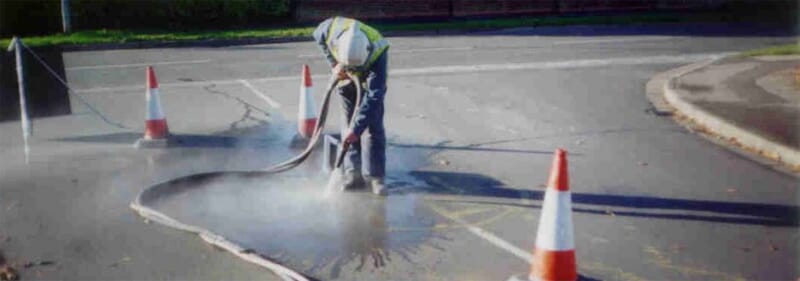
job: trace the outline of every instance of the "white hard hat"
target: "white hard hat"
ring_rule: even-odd
[[[365,33],[358,28],[358,23],[355,23],[352,27],[348,29],[339,37],[337,47],[337,58],[340,64],[347,66],[361,66],[365,64],[369,53],[369,41]]]

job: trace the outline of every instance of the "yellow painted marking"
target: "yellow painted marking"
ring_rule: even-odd
[[[578,268],[579,266],[580,271],[594,273],[599,273],[599,275],[610,275],[614,276],[613,280],[632,281],[644,281],[649,280],[632,273],[623,271],[622,269],[606,265],[599,262],[579,262]],[[588,276],[592,276],[592,274],[587,274]]]
[[[481,213],[491,210],[495,208],[485,207],[471,207],[473,208],[468,208],[457,211],[451,212],[450,215],[458,217],[462,217],[471,215]]]
[[[708,270],[694,267],[677,265],[673,264],[670,258],[661,252],[656,248],[652,246],[646,246],[643,251],[651,256],[650,262],[662,268],[677,271],[687,276],[695,275],[713,277],[712,279],[724,280],[745,281],[743,277],[722,272]]]

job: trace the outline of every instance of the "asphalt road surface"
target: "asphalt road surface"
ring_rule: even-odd
[[[682,65],[753,48],[796,41],[795,37],[777,36],[768,29],[720,27],[712,25],[663,25],[628,27],[581,27],[524,29],[445,36],[390,37],[390,78],[386,105],[390,196],[382,200],[360,191],[326,199],[320,195],[325,178],[318,171],[318,157],[289,174],[262,178],[227,178],[211,182],[190,183],[191,189],[164,197],[156,206],[181,220],[203,225],[312,277],[327,280],[502,280],[527,274],[552,153],[557,148],[568,149],[579,273],[589,280],[796,280],[800,275],[800,228],[798,224],[798,179],[753,162],[685,130],[668,117],[651,115],[643,87],[652,75]],[[127,207],[142,189],[163,181],[205,171],[260,169],[296,153],[287,147],[294,131],[301,64],[309,64],[314,74],[316,99],[320,99],[328,68],[312,42],[244,46],[69,52],[63,54],[68,82],[87,103],[71,98],[73,115],[35,119],[29,164],[25,163],[18,122],[0,123],[0,248],[8,261],[16,264],[26,280],[253,280],[278,279],[271,273],[214,248],[192,235],[144,221]],[[163,150],[137,150],[131,147],[144,128],[144,65],[155,66],[170,130],[183,141],[180,147]],[[334,98],[331,131],[337,126],[339,101]],[[85,104],[98,111],[111,122],[103,122]],[[23,263],[52,261],[24,268]]]

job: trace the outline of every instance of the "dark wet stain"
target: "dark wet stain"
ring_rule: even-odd
[[[435,244],[435,240],[447,239],[434,232],[433,227],[442,219],[425,206],[421,197],[411,194],[383,197],[378,197],[366,191],[326,194],[324,190],[325,181],[323,177],[291,172],[287,174],[266,176],[255,173],[232,173],[227,176],[208,174],[172,182],[168,185],[153,187],[159,195],[144,199],[150,205],[179,220],[190,224],[203,226],[269,258],[276,260],[313,277],[326,279],[339,277],[344,270],[362,271],[386,266],[390,263],[399,260],[410,263],[422,245],[428,245],[432,249],[442,249]]]
[[[190,78],[177,78],[178,81],[186,82],[199,81],[191,78]]]
[[[652,107],[647,108],[643,111],[645,114],[657,116],[661,117],[672,116],[674,112],[660,110],[655,107],[650,106]]]
[[[713,87],[708,85],[692,84],[687,83],[683,82],[681,82],[676,86],[680,89],[688,91],[691,94],[696,95],[705,94],[709,94],[713,91]]]

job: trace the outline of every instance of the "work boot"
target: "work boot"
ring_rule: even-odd
[[[357,172],[353,170],[349,171],[346,171],[344,174],[342,184],[342,189],[345,190],[352,190],[357,189],[363,187],[363,179],[360,173]]]
[[[384,183],[384,179],[381,177],[369,177],[369,180],[372,190],[373,193],[380,196],[385,196],[387,195],[387,191]]]

